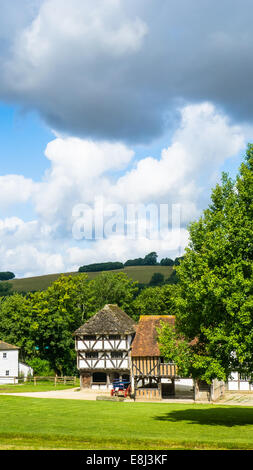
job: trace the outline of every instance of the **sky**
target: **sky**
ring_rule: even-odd
[[[253,141],[253,99],[252,86],[253,72],[252,49],[253,44],[252,21],[253,6],[251,0],[169,0],[72,0],[68,2],[56,0],[0,0],[0,271],[13,271],[18,278],[74,270],[85,264],[108,261],[124,261],[156,251],[160,258],[181,256],[189,240],[188,226],[191,221],[198,219],[210,200],[211,190],[219,181],[223,170],[234,178],[244,157],[247,143]],[[166,208],[167,218],[161,216],[161,207]]]

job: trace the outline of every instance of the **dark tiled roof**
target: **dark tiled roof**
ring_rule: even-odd
[[[116,305],[112,304],[107,304],[98,312],[92,317],[82,326],[75,331],[74,335],[80,335],[111,334],[133,334],[136,330],[136,323],[122,310]]]
[[[15,346],[12,345],[2,341],[0,341],[0,350],[16,350],[20,349],[19,347]]]
[[[175,324],[175,316],[167,315],[148,315],[146,316],[141,316],[139,323],[137,327],[136,334],[134,340],[132,344],[131,356],[134,357],[160,356],[160,352],[159,347],[157,341],[157,328],[161,327],[161,322],[167,322],[174,326]]]

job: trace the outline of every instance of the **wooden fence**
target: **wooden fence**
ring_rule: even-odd
[[[34,384],[34,386],[41,382],[47,382],[54,383],[54,387],[58,384],[71,385],[72,383],[75,387],[76,386],[78,378],[75,376],[72,377],[68,376],[52,376],[48,377],[38,376],[21,377],[13,376],[0,376],[0,385],[2,382],[2,385],[7,384],[13,384],[15,385],[29,382]]]
[[[134,377],[152,377],[161,378],[159,377],[166,378],[177,378],[177,366],[173,363],[160,363],[160,359],[155,357],[132,357],[132,372]]]

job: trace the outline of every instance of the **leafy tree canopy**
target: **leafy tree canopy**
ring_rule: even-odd
[[[12,292],[12,285],[10,283],[6,282],[0,282],[0,297],[5,296],[7,296],[11,294]]]
[[[118,304],[124,311],[130,315],[133,313],[132,308],[132,303],[138,292],[138,282],[134,281],[127,276],[127,274],[121,272],[119,273],[103,273],[91,281],[89,283],[89,312],[94,313],[108,303],[114,304]]]
[[[162,266],[172,266],[174,265],[174,261],[171,259],[166,257],[166,258],[161,259],[160,264]]]
[[[124,266],[128,266],[151,265],[156,265],[158,256],[156,252],[152,252],[148,254],[143,258],[140,258],[127,260],[124,264]]]
[[[107,303],[116,303],[129,314],[133,314],[133,301],[138,291],[137,283],[128,278],[125,273],[104,273],[89,282],[86,274],[80,274],[72,276],[61,276],[45,291],[31,293],[26,296],[14,293],[11,297],[0,298],[0,339],[20,347],[20,356],[22,360],[32,365],[31,360],[36,359],[48,362],[49,368],[58,373],[71,375],[76,373],[76,356],[73,333],[80,326],[93,314]]]
[[[193,222],[189,227],[190,243],[183,260],[177,268],[177,273],[179,280],[175,302],[177,309],[177,330],[189,344],[195,337],[198,341],[192,348],[194,359],[189,370],[192,374],[208,382],[215,378],[226,380],[233,370],[246,373],[253,378],[253,145],[249,144],[246,157],[240,168],[235,181],[223,173],[221,183],[216,186],[211,195],[211,203],[197,222]]]
[[[154,286],[161,285],[164,283],[164,275],[162,273],[156,272],[158,273],[154,273],[149,283],[150,286]]]
[[[97,263],[83,266],[79,268],[79,272],[94,272],[107,271],[120,269],[124,268],[124,267],[123,263],[119,262],[108,262],[104,263]]]
[[[7,281],[12,279],[15,278],[15,274],[11,272],[7,272],[9,271],[5,272],[0,272],[0,281]]]
[[[41,359],[38,357],[31,359],[26,363],[31,367],[32,367],[34,375],[46,377],[53,376],[55,375],[54,371],[50,366],[50,365],[49,361]]]
[[[175,312],[174,295],[175,297],[175,286],[165,285],[161,287],[150,287],[143,289],[133,303],[133,309],[135,317],[137,321],[140,315],[173,315]]]

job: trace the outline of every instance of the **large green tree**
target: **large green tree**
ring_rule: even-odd
[[[133,310],[135,314],[135,318],[138,319],[140,315],[175,315],[175,309],[174,298],[176,290],[175,286],[165,285],[161,287],[150,287],[143,289],[133,302]]]
[[[11,272],[7,271],[8,272],[0,272],[0,281],[7,281],[12,279],[15,278],[15,274]]]
[[[52,368],[57,372],[64,374],[72,374],[75,369],[75,360],[76,354],[74,348],[74,342],[73,333],[88,317],[87,304],[89,296],[88,291],[88,283],[86,274],[80,274],[75,276],[61,276],[45,291],[37,292],[31,295],[33,326],[32,338],[34,342],[35,352],[41,359],[48,360]]]
[[[221,183],[216,186],[211,195],[211,203],[197,222],[192,223],[189,228],[190,242],[183,260],[177,268],[177,274],[179,281],[176,302],[177,310],[176,329],[188,343],[196,338],[195,346],[191,346],[191,355],[187,353],[189,369],[192,375],[209,382],[215,377],[226,380],[233,369],[245,373],[253,378],[253,145],[248,145],[246,157],[234,182],[227,174],[223,174]],[[162,336],[161,341],[166,351],[166,335]],[[168,348],[173,344],[171,333],[167,350],[169,356]],[[179,354],[175,346],[175,355]]]
[[[126,273],[121,272],[117,273],[103,273],[96,277],[96,278],[89,282],[89,296],[87,308],[88,308],[91,315],[106,304],[118,304],[124,311],[130,315],[133,315],[133,310],[132,303],[138,292],[138,282],[134,281],[128,277]]]
[[[34,358],[39,358],[48,361],[51,367],[58,373],[71,374],[75,371],[75,356],[73,332],[84,322],[88,315],[88,309],[87,305],[89,300],[87,274],[80,274],[75,276],[61,276],[45,291],[38,292],[24,296],[17,294],[4,298],[0,299],[0,338],[21,348],[20,353],[22,360],[28,360]]]
[[[137,283],[128,278],[125,273],[104,273],[88,282],[88,275],[84,273],[72,276],[61,275],[47,290],[29,294],[25,296],[16,293],[10,297],[0,298],[0,339],[21,347],[20,353],[23,360],[28,361],[35,359],[46,361],[55,372],[68,375],[75,373],[76,356],[73,333],[79,327],[92,315],[107,303],[116,303],[128,313],[133,313],[132,308],[133,299],[138,291]]]
[[[30,299],[16,293],[11,296],[0,298],[0,339],[4,341],[17,346],[20,347],[20,355],[21,361],[28,357],[31,357],[34,351],[34,341],[32,333],[33,329],[33,325],[32,304]]]

